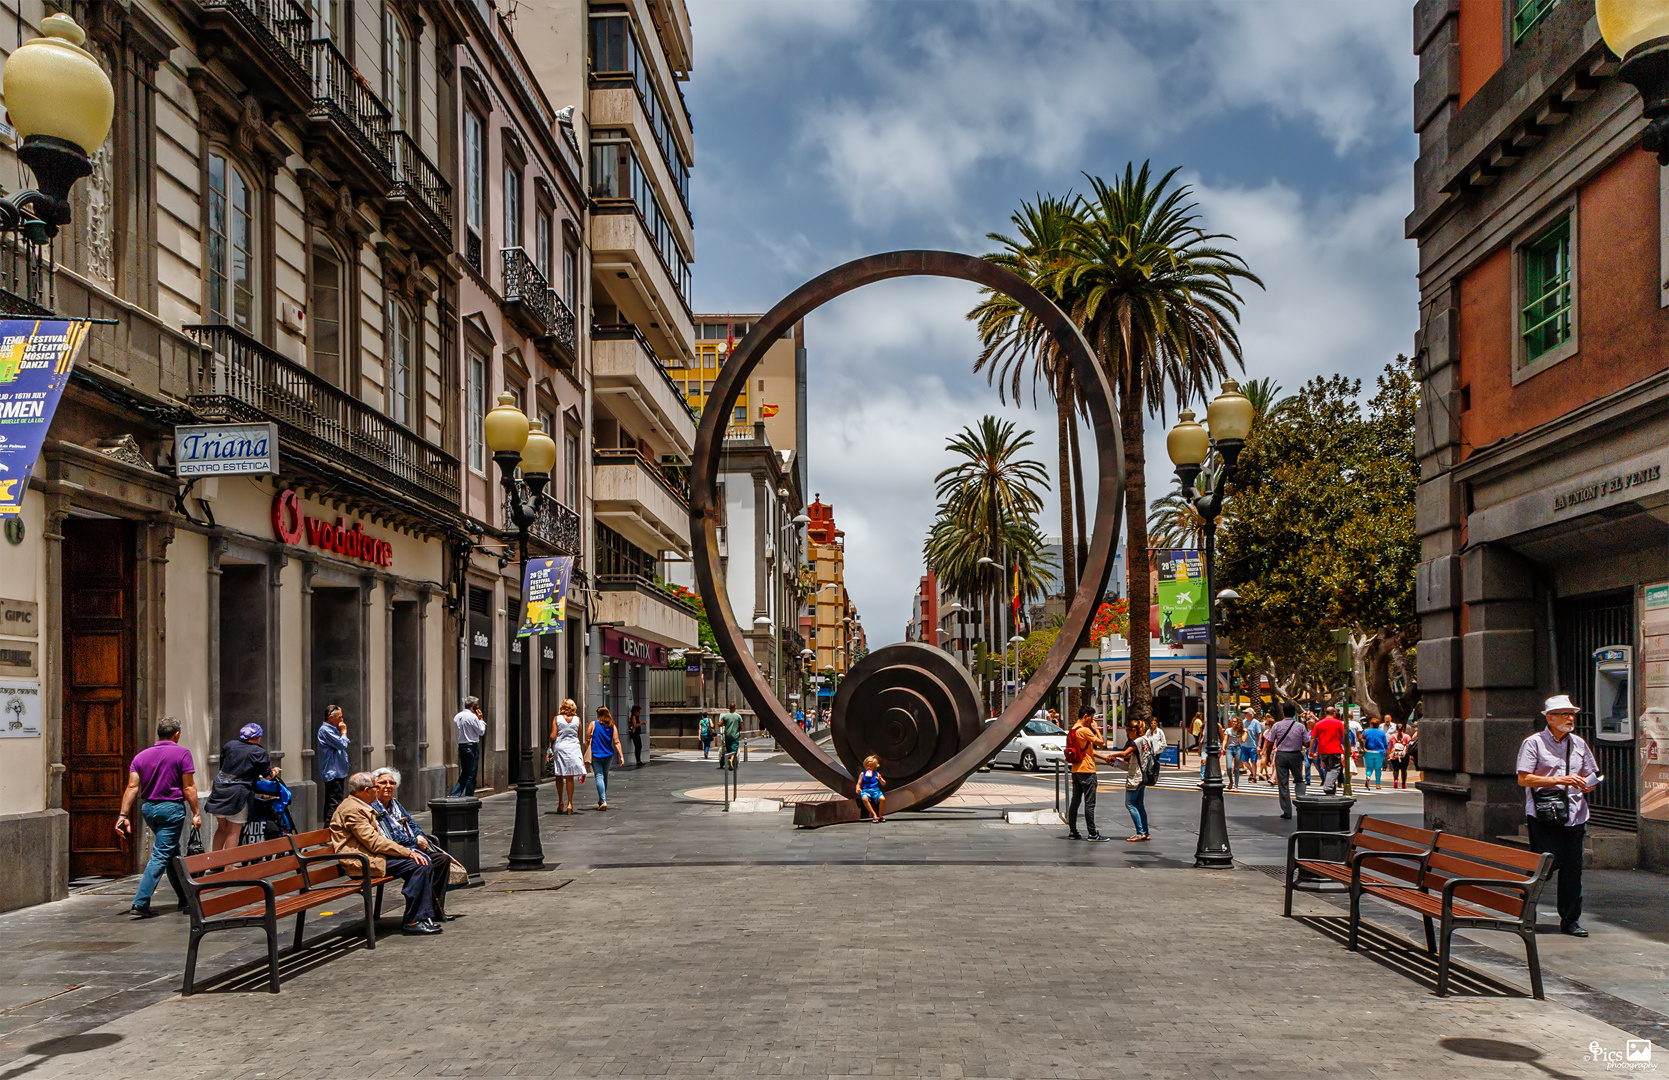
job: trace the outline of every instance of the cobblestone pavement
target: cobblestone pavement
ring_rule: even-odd
[[[1542,939],[1551,1000],[1529,1001],[1510,937],[1499,952],[1463,945],[1461,994],[1437,1000],[1425,958],[1393,937],[1375,933],[1359,955],[1342,948],[1337,904],[1303,896],[1294,921],[1279,918],[1279,881],[1250,869],[1209,873],[1189,869],[1199,802],[1181,790],[1150,793],[1157,843],[1087,845],[1055,840],[1058,829],[1006,825],[990,810],[900,816],[888,825],[794,831],[787,813],[731,815],[675,796],[712,782],[712,766],[681,761],[615,774],[609,812],[556,816],[550,789],[541,790],[546,873],[499,873],[513,818],[513,799],[489,799],[482,819],[489,885],[454,895],[449,909],[462,917],[437,939],[401,938],[390,918],[374,954],[326,935],[343,917],[319,920],[274,997],[241,965],[261,955],[258,933],[213,935],[199,970],[210,992],[178,998],[184,919],[125,920],[126,885],[0,917],[0,1077],[601,1076],[863,1075],[1032,1077],[1121,1076],[1609,1076],[1589,1047],[1618,1052],[1662,1019],[1638,1008],[1666,951],[1659,890],[1640,889],[1615,924],[1594,916],[1595,937],[1571,957],[1640,955],[1634,995],[1560,979],[1562,940]],[[1229,800],[1235,852],[1252,866],[1279,863],[1285,832],[1266,799]],[[784,763],[752,763],[743,782],[791,782],[801,772]],[[1123,828],[1122,806],[1103,795],[1103,829]],[[1050,785],[1000,771],[1003,782]]]

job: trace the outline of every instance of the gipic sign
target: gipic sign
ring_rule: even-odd
[[[384,567],[392,566],[392,546],[388,542],[364,535],[360,524],[344,526],[341,516],[333,524],[303,514],[299,497],[294,490],[285,490],[275,496],[272,506],[272,523],[275,536],[289,545],[301,546],[304,540],[310,546],[348,558],[358,559]]]

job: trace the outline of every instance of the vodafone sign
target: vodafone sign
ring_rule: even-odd
[[[345,527],[340,516],[333,524],[303,514],[299,497],[294,490],[284,490],[274,497],[272,508],[272,523],[275,537],[290,545],[299,546],[306,545],[347,558],[356,559],[385,567],[392,566],[392,546],[386,541],[366,536],[358,523]]]

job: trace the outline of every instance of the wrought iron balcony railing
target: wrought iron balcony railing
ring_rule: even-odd
[[[453,225],[452,196],[450,184],[443,178],[439,170],[424,154],[414,139],[403,130],[390,133],[390,143],[394,182],[390,192],[390,199],[410,199],[450,247]]]
[[[276,68],[296,87],[306,86],[309,78],[306,56],[310,27],[309,10],[298,0],[198,0],[198,6],[204,17],[204,31],[231,37],[248,55],[246,59],[261,67]],[[233,57],[224,57],[230,63]]]
[[[231,326],[216,324],[183,327],[205,348],[190,377],[189,403],[195,411],[211,419],[278,422],[282,444],[309,457],[433,507],[456,513],[459,505],[459,462],[397,422]]]
[[[391,156],[391,112],[330,39],[316,39],[307,43],[314,102],[310,114],[312,118],[334,124],[365,154],[377,171],[390,181],[395,177]]]
[[[502,296],[507,313],[521,324],[524,331],[530,337],[541,338],[548,334],[551,321],[550,301],[553,295],[545,279],[532,259],[522,247],[502,248],[503,291]]]
[[[548,326],[548,341],[572,364],[577,358],[576,322],[573,312],[555,289],[549,291],[548,305],[550,313],[550,320]]]
[[[529,531],[532,536],[556,549],[563,554],[577,556],[581,554],[580,539],[581,518],[577,512],[547,496],[542,502],[538,513]],[[506,509],[506,520],[508,520],[508,503]]]

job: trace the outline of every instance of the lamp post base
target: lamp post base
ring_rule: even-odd
[[[508,864],[509,871],[534,871],[544,869],[542,846],[539,837],[538,805],[532,747],[524,747],[521,752],[520,778],[517,785],[515,822]]]
[[[1233,867],[1233,857],[1227,832],[1223,782],[1220,776],[1212,775],[1217,769],[1211,768],[1203,783],[1200,826],[1194,864],[1196,868],[1229,869]]]

